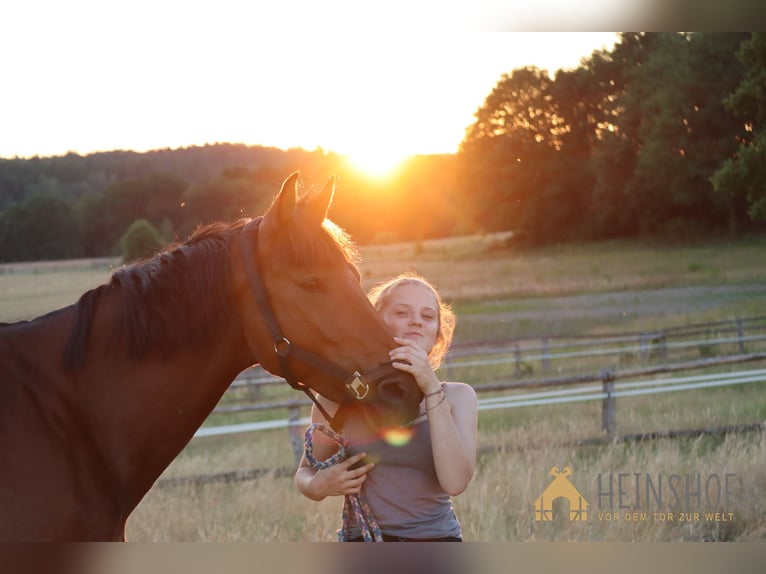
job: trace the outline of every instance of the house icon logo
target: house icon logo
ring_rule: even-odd
[[[568,466],[561,470],[557,467],[553,467],[550,472],[554,479],[537,499],[534,504],[536,521],[553,521],[553,502],[561,497],[569,502],[569,521],[586,521],[588,514],[588,503],[585,499],[568,479],[572,473],[571,468]]]

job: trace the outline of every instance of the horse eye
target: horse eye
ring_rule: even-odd
[[[305,279],[300,282],[300,286],[305,290],[311,293],[315,293],[321,290],[323,286],[321,281],[315,277],[310,277]]]

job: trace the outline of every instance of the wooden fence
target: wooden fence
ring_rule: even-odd
[[[616,399],[621,397],[766,381],[766,370],[756,370],[719,374],[705,373],[713,368],[766,361],[766,316],[678,327],[656,332],[623,333],[586,337],[569,336],[507,341],[485,341],[455,346],[439,375],[445,379],[478,381],[473,385],[479,395],[479,410],[592,400],[602,400],[602,428],[607,438],[617,439]],[[262,390],[270,385],[284,385],[284,381],[254,367],[240,375],[214,411],[215,414],[257,411],[287,412],[288,417],[230,425],[204,426],[194,435],[198,437],[287,427],[296,456],[302,451],[302,432],[308,421],[306,415],[311,404],[302,394],[295,393],[278,400],[264,400]],[[700,370],[700,374],[666,379],[650,380],[659,375]],[[551,373],[558,362],[567,376],[529,376],[535,373]],[[508,395],[514,391],[534,389],[534,394]],[[228,401],[226,395],[236,392],[237,398]],[[530,363],[538,364],[538,369],[530,369]],[[461,370],[470,375],[462,378]],[[603,366],[593,369],[597,363]]]

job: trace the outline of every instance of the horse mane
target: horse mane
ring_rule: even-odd
[[[125,344],[129,357],[138,358],[151,349],[164,353],[180,347],[192,348],[232,317],[232,307],[226,296],[230,272],[230,263],[226,248],[232,236],[237,236],[247,220],[240,220],[231,224],[214,223],[198,227],[186,242],[170,244],[154,257],[125,266],[114,272],[109,282],[83,294],[76,304],[76,320],[67,345],[65,360],[66,368],[75,369],[82,365],[91,325],[99,302],[109,292],[121,290],[123,296],[121,318],[114,333],[108,335]]]
[[[230,224],[218,222],[199,227],[185,242],[172,244],[153,257],[121,268],[113,273],[110,282],[84,293],[75,305],[76,319],[65,351],[65,367],[74,370],[82,365],[92,322],[99,302],[109,292],[121,289],[123,296],[121,318],[114,333],[106,334],[125,346],[129,357],[139,358],[151,349],[165,354],[179,348],[192,348],[205,341],[223,325],[234,317],[234,310],[227,296],[230,278],[230,258],[226,250],[232,238],[238,238],[243,227],[249,220],[243,219]],[[288,225],[283,238],[291,261],[298,265],[327,260],[329,252],[340,250],[347,262],[355,269],[359,258],[358,252],[347,233],[329,220],[325,220],[319,234],[300,225]],[[306,199],[304,195],[296,208]]]

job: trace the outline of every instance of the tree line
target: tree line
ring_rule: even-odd
[[[121,151],[42,158],[0,160],[0,261],[88,257],[118,254],[125,231],[139,219],[148,222],[166,242],[185,238],[199,223],[256,216],[266,209],[285,176],[300,169],[307,187],[320,186],[331,173],[338,176],[337,194],[329,215],[360,243],[403,241],[512,229],[517,239],[535,244],[605,238],[740,234],[764,229],[766,222],[766,36],[756,33],[624,33],[612,49],[593,52],[577,69],[557,71],[554,76],[530,66],[505,73],[478,109],[457,154],[413,157],[388,179],[368,179],[336,153],[227,144],[140,153]]]
[[[490,228],[520,229],[536,242],[628,236],[736,233],[764,227],[766,186],[763,163],[766,90],[766,42],[763,34],[737,33],[624,33],[611,51],[596,51],[575,70],[559,71],[552,80],[545,72],[534,68],[517,69],[503,77],[483,104],[461,147],[463,178],[480,184],[481,198],[471,204],[475,220]]]

